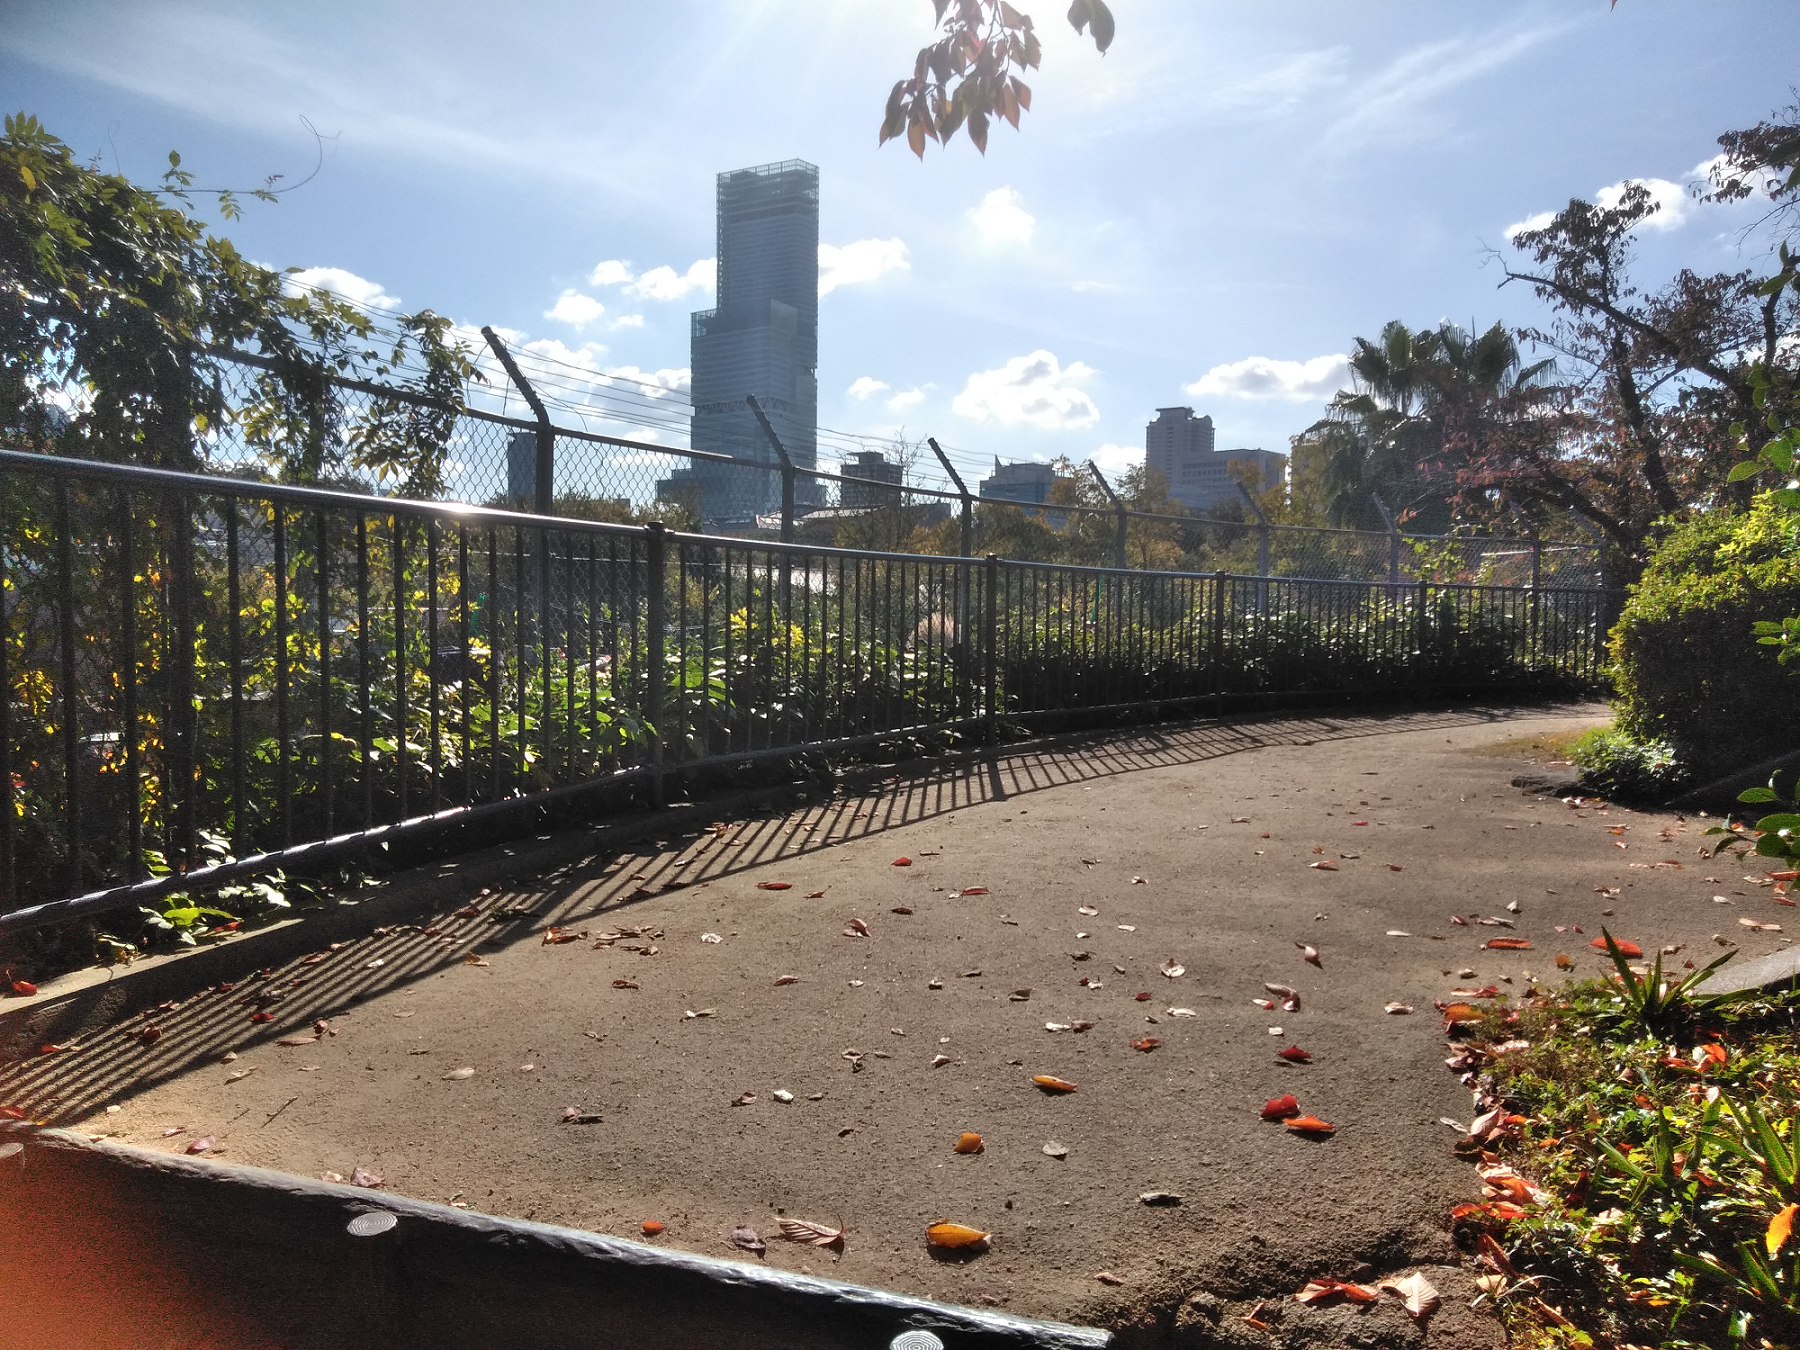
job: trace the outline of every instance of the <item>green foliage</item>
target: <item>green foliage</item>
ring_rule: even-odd
[[[1697,1015],[1710,1010],[1729,995],[1709,1000],[1698,999],[1693,992],[1735,954],[1729,951],[1677,981],[1665,980],[1661,952],[1657,954],[1650,970],[1641,976],[1630,966],[1610,932],[1602,928],[1603,939],[1618,976],[1616,1020],[1641,1034],[1668,1038],[1689,1030]]]
[[[1610,637],[1618,728],[1639,743],[1664,742],[1702,780],[1720,776],[1800,742],[1800,702],[1775,653],[1758,645],[1753,625],[1800,613],[1800,517],[1765,494],[1744,514],[1711,514],[1674,527],[1656,548]]]
[[[1666,801],[1688,781],[1688,775],[1672,746],[1663,741],[1638,742],[1614,727],[1593,728],[1581,736],[1570,749],[1571,760],[1583,769],[1582,782],[1598,794],[1617,800],[1658,803]]]

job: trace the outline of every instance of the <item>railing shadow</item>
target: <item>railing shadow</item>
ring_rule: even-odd
[[[227,1051],[248,1052],[288,1036],[302,1035],[361,1004],[490,952],[541,941],[545,928],[620,918],[645,899],[928,820],[971,806],[1150,769],[1196,764],[1261,748],[1345,740],[1403,731],[1502,723],[1546,708],[1511,706],[1282,717],[1226,723],[1164,725],[1121,732],[1085,732],[852,774],[847,790],[827,801],[692,830],[650,849],[591,857],[478,898],[467,897],[426,920],[378,927],[371,935],[157,1006],[70,1047],[31,1054],[0,1070],[0,1103],[49,1124],[66,1125],[204,1066],[231,1073],[221,1062]],[[255,1112],[249,1105],[230,1124]]]

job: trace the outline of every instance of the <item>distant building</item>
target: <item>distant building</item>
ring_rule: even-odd
[[[722,173],[716,179],[717,247],[717,306],[691,315],[692,446],[774,466],[779,460],[745,400],[755,394],[797,470],[816,470],[818,311],[819,169],[807,162],[792,160]],[[746,523],[780,505],[780,473],[749,471],[702,460],[670,477],[670,491],[699,489],[699,515],[705,522]],[[817,480],[803,476],[797,486],[801,503],[819,499]]]
[[[1240,500],[1234,482],[1233,464],[1239,466],[1234,476],[1253,492],[1264,491],[1284,482],[1286,457],[1276,452],[1244,448],[1220,451],[1215,448],[1215,430],[1211,416],[1196,417],[1191,407],[1160,408],[1146,429],[1146,466],[1164,475],[1172,498],[1193,510],[1202,511]]]
[[[1043,505],[1050,500],[1057,477],[1051,465],[1037,462],[1019,462],[1004,464],[996,457],[992,474],[979,482],[978,494],[983,499]]]
[[[900,488],[903,483],[903,465],[887,460],[879,451],[864,451],[847,456],[841,471],[847,477],[876,480],[884,484],[894,484],[892,488],[876,486],[866,482],[840,484],[840,505],[846,509],[866,509],[893,506],[901,500]]]

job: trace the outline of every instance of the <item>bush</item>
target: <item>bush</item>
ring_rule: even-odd
[[[1752,626],[1800,613],[1800,515],[1781,509],[1765,494],[1743,515],[1710,514],[1680,525],[1659,544],[1609,638],[1616,692],[1615,711],[1618,730],[1638,744],[1665,743],[1699,780],[1713,779],[1800,745],[1800,685],[1779,665],[1775,649],[1758,645]]]
[[[1665,741],[1638,742],[1616,728],[1595,728],[1585,733],[1571,746],[1571,759],[1583,769],[1583,785],[1608,798],[1661,803],[1669,799],[1687,781],[1688,775],[1674,748]]]

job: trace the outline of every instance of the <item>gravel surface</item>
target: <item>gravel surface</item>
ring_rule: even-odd
[[[1705,821],[1572,804],[1509,785],[1545,760],[1542,738],[1604,721],[1602,707],[1278,720],[1054,740],[959,764],[930,764],[789,815],[671,827],[664,846],[604,857],[480,897],[446,887],[440,916],[194,1000],[124,1027],[13,1071],[10,1095],[123,1141],[177,1150],[211,1134],[222,1158],[317,1176],[365,1169],[400,1193],[629,1237],[660,1221],[658,1242],[728,1256],[734,1227],[754,1227],[771,1263],[938,1298],[1120,1329],[1123,1343],[1240,1344],[1500,1345],[1447,1236],[1447,1209],[1480,1190],[1440,1116],[1467,1118],[1470,1097],[1447,1069],[1434,999],[1490,982],[1516,994],[1566,952],[1580,975],[1599,974],[1598,930],[1709,960],[1715,932],[1757,954],[1777,947],[1780,912],[1729,863],[1696,855]],[[1374,1309],[1297,1306],[1289,1296],[1311,1275],[1362,1279],[1423,1269],[1445,1306],[1421,1328],[1390,1298]],[[1265,1100],[1287,1092],[1337,1131],[1308,1138],[1258,1118]],[[994,1233],[987,1250],[949,1253],[926,1246],[925,1226],[941,1219]],[[782,1216],[849,1229],[841,1250],[780,1241]],[[1298,990],[1299,1010],[1258,1008],[1267,982]],[[273,1020],[253,1025],[245,998],[271,994]],[[1529,939],[1529,951],[1484,950],[1499,936]],[[1240,1320],[1266,1297],[1267,1334]],[[1072,1081],[1073,1093],[1040,1090],[1034,1074]],[[981,1135],[981,1152],[952,1151],[965,1131]]]

